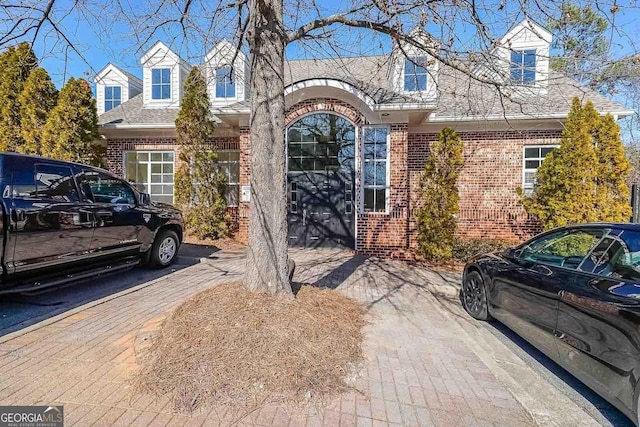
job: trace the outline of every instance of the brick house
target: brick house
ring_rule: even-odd
[[[509,30],[489,57],[461,59],[446,65],[433,60],[408,46],[390,55],[325,59],[291,60],[285,62],[286,133],[288,152],[288,212],[290,244],[298,246],[343,245],[364,253],[391,256],[402,255],[415,244],[414,213],[418,205],[417,186],[431,143],[443,127],[453,127],[464,140],[464,166],[459,179],[460,208],[458,232],[460,236],[520,240],[537,231],[536,222],[526,216],[515,189],[533,190],[535,171],[546,154],[556,146],[573,97],[593,101],[598,111],[620,117],[633,113],[621,105],[549,69],[550,32],[527,19]],[[108,169],[150,192],[152,200],[173,202],[173,175],[178,161],[174,121],[179,110],[183,84],[191,66],[160,41],[142,56],[142,80],[109,63],[95,78],[101,133],[106,137]],[[242,52],[234,56],[234,46],[222,40],[206,56],[202,65],[217,127],[209,142],[218,148],[220,171],[227,176],[229,184],[227,198],[239,239],[247,238],[250,177],[248,61]],[[507,94],[499,93],[490,81],[508,81]]]

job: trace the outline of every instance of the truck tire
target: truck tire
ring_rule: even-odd
[[[148,259],[147,265],[153,268],[163,268],[172,264],[176,260],[180,242],[176,233],[170,230],[161,230],[157,234],[153,244],[145,258],[147,261]]]

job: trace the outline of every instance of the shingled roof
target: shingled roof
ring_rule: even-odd
[[[632,114],[624,106],[557,72],[550,72],[546,91],[524,87],[509,92],[503,89],[498,90],[495,85],[479,82],[467,73],[443,64],[439,69],[437,78],[438,99],[430,118],[434,120],[479,120],[509,118],[560,118],[568,113],[572,98],[576,96],[584,100],[591,100],[599,112],[610,112],[621,115]],[[285,61],[285,85],[312,79],[320,78],[341,80],[365,92],[380,106],[422,102],[417,98],[395,91],[390,76],[391,56],[367,56],[359,57],[299,60]],[[141,94],[100,116],[99,121],[101,125],[125,124],[130,126],[141,125],[173,125],[178,112],[177,108],[144,108]],[[215,115],[223,115],[225,111],[234,112],[246,110],[249,106],[249,101],[242,101],[218,110]]]
[[[499,90],[496,86],[474,80],[466,73],[447,67],[442,67],[438,77],[439,98],[431,119],[472,120],[510,118],[556,118],[564,116],[569,112],[572,99],[577,97],[584,101],[589,100],[593,102],[596,109],[601,112],[609,112],[622,115],[631,113],[627,108],[568,77],[560,73],[552,71],[549,73],[546,90],[524,86],[511,88],[502,86]]]

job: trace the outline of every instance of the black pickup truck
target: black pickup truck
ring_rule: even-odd
[[[166,267],[175,260],[183,235],[183,220],[181,212],[169,205],[152,202],[148,194],[140,192],[129,183],[104,170],[90,166],[38,157],[0,152],[0,187],[2,191],[2,231],[0,235],[2,275],[0,282],[0,293],[25,292],[131,268],[140,262],[153,267]]]

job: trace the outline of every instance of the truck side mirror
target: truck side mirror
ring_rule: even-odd
[[[139,193],[139,200],[141,205],[149,205],[151,202],[150,195],[147,193],[141,192],[143,193]]]

